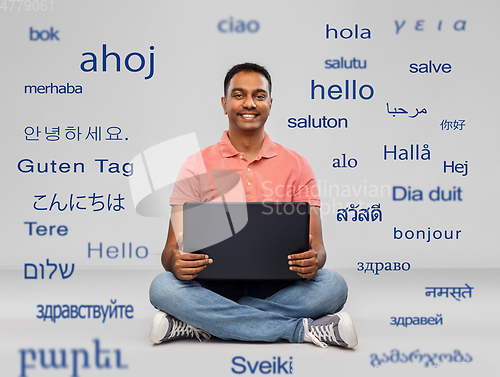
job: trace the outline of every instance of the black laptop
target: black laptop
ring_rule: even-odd
[[[287,255],[309,250],[309,204],[305,202],[243,202],[239,203],[217,202],[189,202],[184,204],[183,211],[184,252],[192,252],[208,254],[214,261],[198,274],[196,280],[298,280],[302,279],[295,271],[289,271]]]

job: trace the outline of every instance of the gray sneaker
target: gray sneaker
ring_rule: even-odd
[[[203,330],[196,328],[181,321],[175,317],[164,312],[160,311],[154,317],[150,333],[150,339],[152,343],[157,344],[171,340],[182,339],[191,339],[196,338],[200,341],[208,339],[212,336],[209,333]]]
[[[335,345],[348,348],[352,348],[356,346],[358,342],[356,332],[351,318],[348,313],[342,312],[343,313],[329,314],[327,315],[315,320],[309,325],[306,318],[303,319],[304,335],[308,337],[311,342],[325,349],[329,345]]]

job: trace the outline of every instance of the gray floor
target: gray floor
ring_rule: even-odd
[[[387,272],[378,276],[355,271],[340,271],[346,278],[350,287],[350,296],[345,309],[354,319],[360,344],[353,350],[331,347],[324,349],[308,344],[258,344],[213,340],[203,343],[195,341],[179,341],[153,346],[148,339],[149,326],[156,311],[149,304],[147,295],[149,283],[159,270],[125,270],[75,271],[74,276],[63,281],[52,279],[24,280],[22,271],[4,269],[0,275],[1,297],[0,320],[2,376],[22,376],[22,358],[24,354],[25,376],[110,376],[168,375],[185,371],[184,376],[218,376],[233,375],[243,371],[243,367],[232,363],[233,357],[240,356],[253,367],[256,362],[293,359],[293,375],[303,376],[321,373],[332,376],[339,372],[343,375],[418,376],[425,374],[444,376],[470,376],[472,372],[479,376],[496,376],[500,365],[497,357],[500,328],[498,321],[500,312],[499,295],[500,282],[499,271],[494,269],[460,270],[441,270],[434,269],[403,272]],[[132,305],[134,309],[133,319],[109,319],[104,323],[99,319],[58,319],[55,323],[48,320],[37,319],[37,305],[107,305],[114,299],[117,305]],[[463,287],[465,283],[474,288],[471,297],[458,301],[452,298],[425,296],[425,287]],[[434,317],[441,313],[443,325],[411,325],[407,327],[390,325],[391,317]],[[56,350],[56,365],[61,364],[61,353],[66,352],[66,368],[50,368],[50,349]],[[447,354],[451,354],[459,360],[458,352],[472,362],[466,363],[451,363]],[[101,352],[97,361],[94,339],[98,339]],[[84,368],[85,362],[83,348],[88,354],[88,368]],[[263,371],[273,375],[273,369],[265,369],[265,362]],[[243,375],[252,375],[247,366]],[[414,355],[410,361],[405,361],[410,354]],[[253,374],[261,375],[258,369]]]

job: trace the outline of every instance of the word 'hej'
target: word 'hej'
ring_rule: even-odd
[[[337,221],[348,221],[348,213],[353,212],[351,220],[354,221],[361,221],[359,222],[366,221],[375,221],[377,220],[382,221],[382,213],[380,209],[380,203],[371,206],[365,209],[360,209],[358,214],[358,209],[359,205],[350,204],[350,206],[343,209],[344,208],[337,209]]]
[[[146,65],[146,59],[140,52],[131,52],[125,57],[124,62],[125,68],[130,72],[141,72]],[[118,73],[121,69],[121,56],[115,52],[107,52],[107,44],[102,44],[102,72],[106,72],[107,68],[108,58],[114,59],[116,63],[116,70]],[[82,53],[82,56],[90,56],[91,58],[82,62],[80,67],[83,72],[98,72],[98,56],[91,51]],[[151,79],[154,74],[154,53],[150,52],[149,73],[144,79],[146,80]],[[150,50],[154,50],[154,46],[149,46]]]
[[[461,176],[467,176],[468,172],[468,161],[465,161],[465,163],[455,163],[455,161],[451,161],[451,164],[447,164],[446,159],[444,162],[444,173],[447,173],[448,168],[450,168],[452,174],[453,173],[458,173],[463,175]]]
[[[78,377],[79,367],[87,369],[92,368],[93,363],[94,368],[99,369],[125,369],[129,366],[122,363],[121,350],[117,348],[113,350],[101,348],[100,339],[93,339],[94,348],[88,350],[81,347],[69,349],[62,348],[52,349],[37,348],[36,350],[32,348],[24,348],[19,350],[21,361],[21,372],[20,377],[27,377],[27,370],[39,368],[44,369],[70,369],[72,372],[71,377]]]

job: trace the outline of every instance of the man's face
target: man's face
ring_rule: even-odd
[[[235,127],[243,131],[254,131],[263,127],[269,115],[271,109],[272,101],[269,94],[269,85],[267,79],[259,73],[255,72],[239,72],[232,77],[227,92],[227,97],[222,97],[221,101],[224,112],[228,117],[230,129]]]

